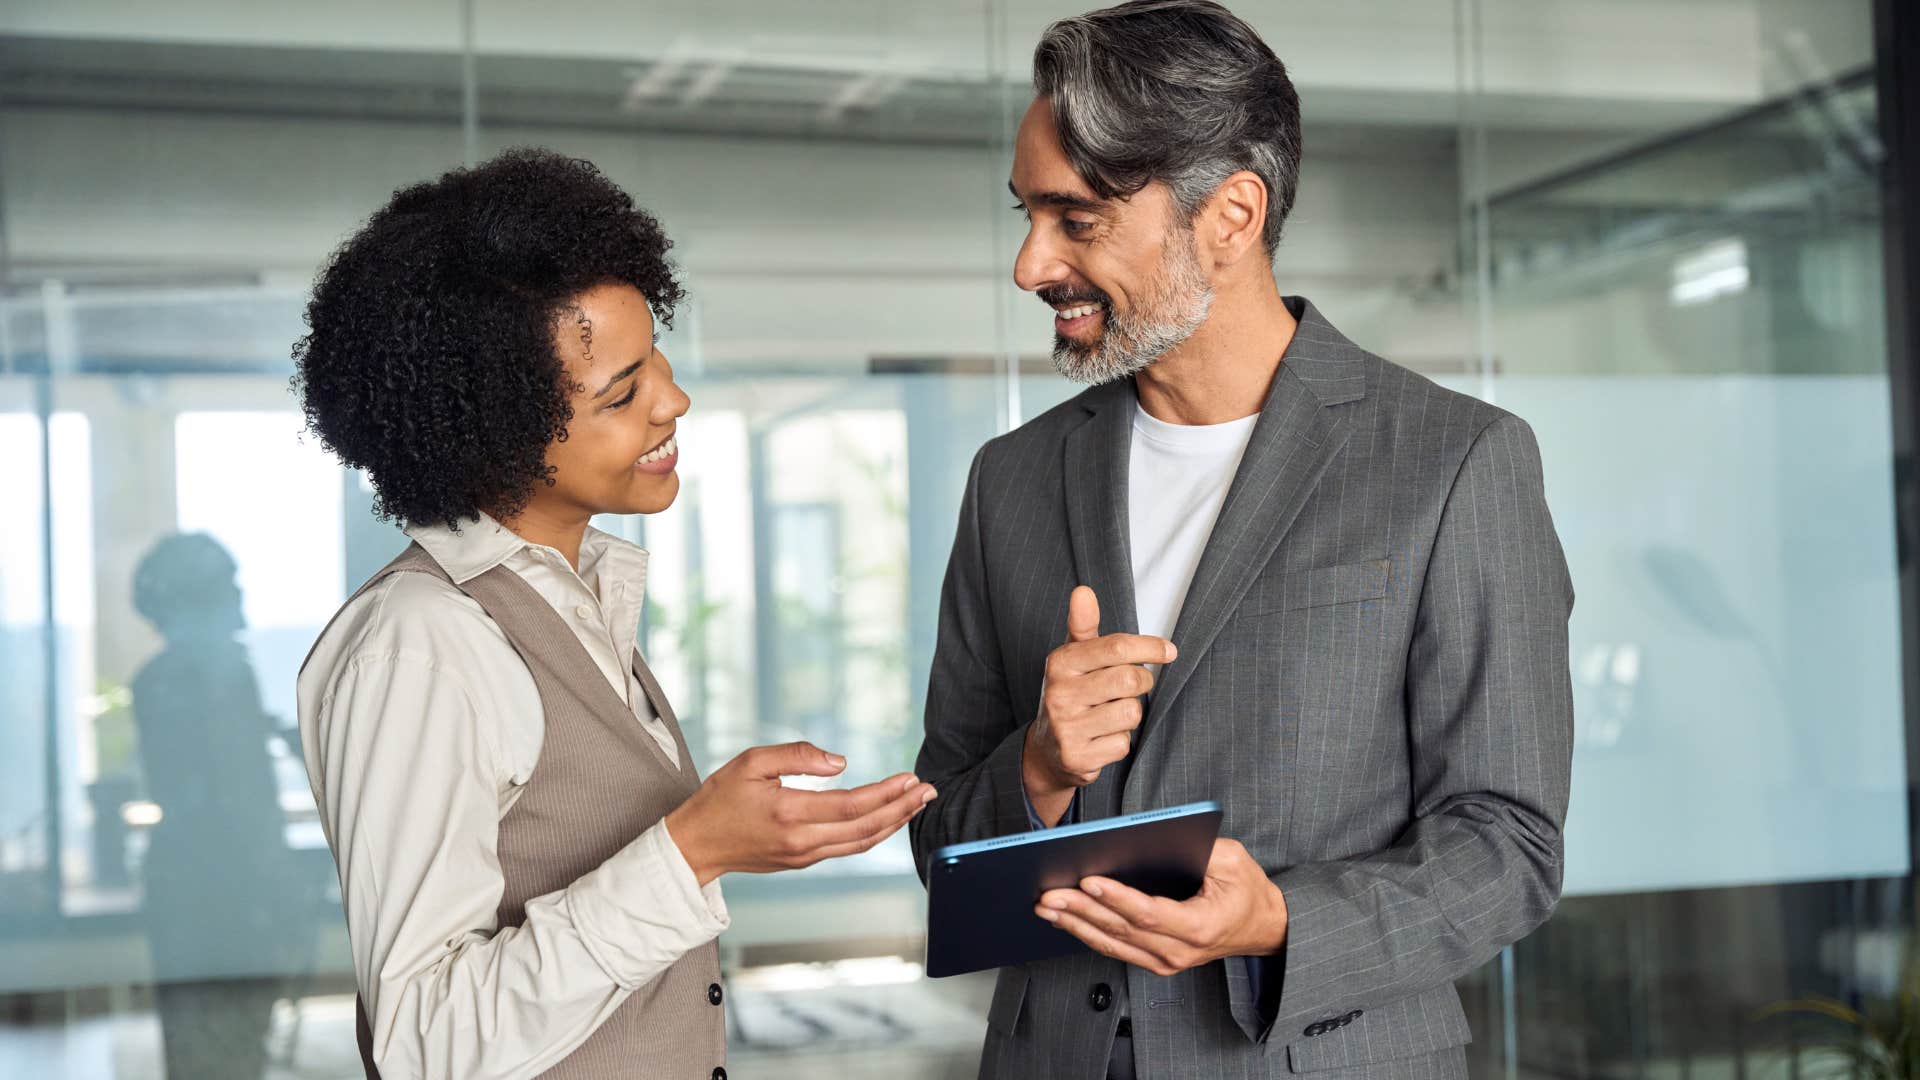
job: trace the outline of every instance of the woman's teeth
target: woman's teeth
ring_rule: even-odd
[[[677,452],[677,436],[671,436],[662,444],[638,459],[636,464],[647,464],[658,461],[671,456]]]
[[[1058,318],[1068,321],[1096,313],[1101,310],[1098,304],[1088,304],[1065,309],[1060,309],[1057,313]]]

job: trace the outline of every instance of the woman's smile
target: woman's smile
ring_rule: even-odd
[[[671,433],[665,440],[642,455],[635,461],[633,468],[640,471],[658,475],[664,475],[672,473],[677,465],[678,458],[677,435]]]

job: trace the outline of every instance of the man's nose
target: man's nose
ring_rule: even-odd
[[[1048,286],[1064,282],[1069,275],[1067,267],[1058,257],[1053,246],[1038,235],[1038,230],[1030,230],[1016,257],[1013,276],[1017,286],[1026,291],[1037,291]]]

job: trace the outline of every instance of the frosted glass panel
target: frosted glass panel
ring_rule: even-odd
[[[1643,891],[1904,874],[1908,870],[1903,736],[1887,382],[1874,376],[1514,377],[1499,382],[1499,403],[1530,420],[1540,439],[1551,501],[1578,595],[1570,633],[1577,733],[1573,799],[1567,826],[1568,893]]]

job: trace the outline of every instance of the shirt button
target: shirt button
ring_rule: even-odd
[[[580,604],[575,609],[575,614],[583,619],[589,619],[593,617],[594,611],[592,607],[586,604]]]
[[[723,998],[723,992],[722,987],[716,983],[710,985],[707,989],[707,999],[710,1004],[714,1006],[718,1006],[722,1004]]]
[[[1091,1008],[1098,1012],[1105,1012],[1112,1004],[1112,992],[1109,985],[1103,982],[1097,984],[1092,988],[1088,998]]]

